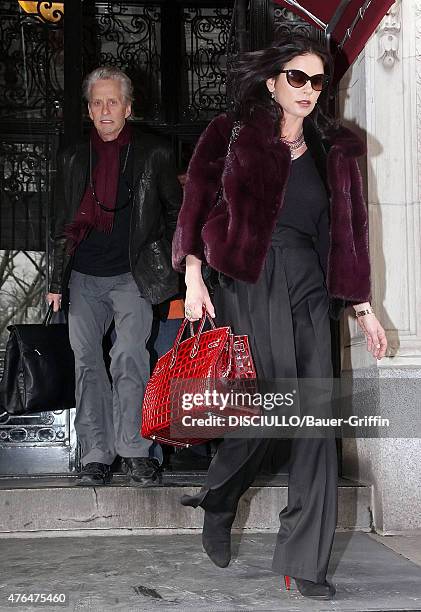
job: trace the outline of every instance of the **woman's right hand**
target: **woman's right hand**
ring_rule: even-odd
[[[201,261],[193,255],[188,255],[186,259],[186,273],[185,280],[186,286],[185,309],[185,315],[188,320],[193,321],[199,320],[202,316],[202,308],[203,304],[212,318],[216,317],[213,305],[210,298],[208,290],[203,280],[201,272]]]
[[[187,287],[185,301],[185,317],[191,321],[198,321],[202,316],[202,306],[204,305],[212,318],[216,317],[215,316],[214,308],[210,298],[208,290],[202,278],[201,280],[186,282]]]

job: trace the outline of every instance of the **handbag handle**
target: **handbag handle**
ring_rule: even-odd
[[[195,342],[191,352],[190,353],[190,358],[194,358],[197,354],[199,349],[199,345],[200,339],[206,320],[208,320],[213,330],[216,327],[205,306],[203,304],[202,309],[202,317],[200,320]]]
[[[198,351],[200,339],[206,320],[208,320],[213,330],[216,327],[214,322],[210,316],[204,305],[202,307],[202,316],[199,322],[198,330],[196,334],[194,332],[194,327],[192,322],[185,318],[182,323],[177,334],[172,351],[172,355],[170,364],[169,368],[171,369],[175,364],[179,346],[187,324],[190,324],[190,336],[196,336],[196,339],[190,355],[191,358],[195,357]]]
[[[53,314],[53,304],[52,302],[49,306],[49,307],[42,323],[45,326],[49,325],[51,321]]]

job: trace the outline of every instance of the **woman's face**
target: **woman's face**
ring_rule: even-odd
[[[275,78],[267,79],[266,84],[270,92],[275,92],[275,99],[282,108],[284,112],[284,116],[288,115],[303,118],[310,114],[313,110],[321,92],[313,89],[310,81],[307,81],[303,86],[298,88],[291,86],[288,82],[286,73],[281,73]],[[302,55],[296,56],[284,65],[284,70],[300,70],[310,77],[317,74],[324,74],[324,68],[323,63],[320,57],[314,54],[309,53]]]

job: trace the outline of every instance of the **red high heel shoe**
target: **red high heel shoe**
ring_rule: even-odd
[[[334,586],[326,581],[323,583],[318,583],[299,578],[294,578],[298,590],[304,597],[321,600],[328,600],[332,599],[336,592],[336,590]],[[285,574],[284,579],[285,589],[289,592],[291,584],[291,577]]]

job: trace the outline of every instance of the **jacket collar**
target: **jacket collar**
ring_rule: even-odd
[[[340,151],[345,157],[354,158],[359,157],[366,154],[366,145],[356,134],[344,126],[341,126],[336,129],[331,131],[328,135],[331,147],[334,147]]]
[[[306,117],[303,124],[304,135],[308,147],[313,151],[315,148],[320,150],[321,142],[325,141],[326,150],[334,147],[346,157],[358,157],[366,153],[366,148],[362,140],[348,128],[342,126],[330,129],[325,140],[310,116]],[[252,116],[247,125],[253,129],[267,142],[273,142],[275,135],[273,116],[264,108],[257,105],[253,112]]]

